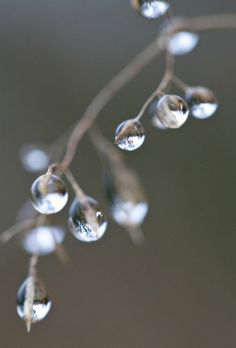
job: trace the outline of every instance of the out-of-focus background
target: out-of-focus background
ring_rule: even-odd
[[[75,240],[68,231],[65,245],[74,264],[65,268],[54,255],[40,259],[39,270],[53,301],[53,309],[45,320],[33,326],[31,334],[26,334],[24,322],[17,317],[15,305],[16,292],[27,273],[28,257],[19,247],[17,240],[1,246],[0,259],[0,285],[1,331],[0,346],[4,348],[22,347],[145,348],[234,348],[236,344],[236,290],[235,155],[236,109],[235,86],[236,33],[232,31],[216,31],[203,34],[197,48],[190,54],[177,59],[176,73],[189,84],[204,85],[214,90],[220,102],[220,108],[215,116],[203,122],[192,118],[178,131],[159,131],[151,127],[148,118],[144,120],[147,136],[145,145],[136,152],[125,154],[127,163],[140,174],[150,205],[150,210],[143,227],[146,239],[144,245],[137,248],[130,241],[124,230],[110,221],[109,228],[103,240],[92,245],[85,245]],[[22,169],[18,156],[19,150],[25,143],[48,144],[52,142],[81,116],[87,104],[105,83],[154,38],[161,20],[148,22],[133,11],[128,1],[20,0],[0,0],[0,156],[1,160],[0,201],[1,212],[0,227],[2,231],[14,223],[17,211],[28,197],[31,184],[35,177]],[[136,113],[160,80],[164,69],[164,59],[160,58],[152,63],[109,104],[100,117],[99,124],[107,137],[113,140],[114,130],[118,123]],[[107,208],[101,184],[101,168],[96,153],[86,137],[80,145],[72,169],[85,191],[100,201]],[[235,1],[205,0],[172,0],[174,12],[179,15],[190,16],[213,13],[236,12]],[[65,222],[69,204],[60,220]]]

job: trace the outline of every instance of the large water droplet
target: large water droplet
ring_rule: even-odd
[[[51,307],[51,302],[44,288],[40,282],[36,280],[35,285],[35,287],[33,303],[32,312],[32,322],[36,322],[41,320],[44,319],[47,315]],[[25,319],[25,307],[26,293],[27,283],[29,279],[28,277],[22,284],[19,289],[17,295],[17,312],[20,318]]]
[[[31,188],[31,197],[32,203],[36,210],[43,214],[53,214],[58,212],[62,210],[66,204],[68,199],[68,194],[64,183],[58,176],[45,174],[36,179],[33,184]]]
[[[131,3],[134,9],[140,13],[143,17],[150,19],[155,19],[165,14],[169,8],[170,6],[168,2],[167,1],[157,0],[131,0]]]
[[[57,244],[61,244],[63,241],[65,236],[65,232],[63,228],[59,226],[39,226],[27,232],[26,233],[22,240],[22,246],[28,253],[32,254],[45,255],[54,252],[56,249]]]
[[[168,39],[167,46],[168,51],[174,55],[182,55],[190,53],[197,45],[199,40],[199,36],[195,33],[183,31],[174,34]]]
[[[131,151],[138,149],[143,143],[145,139],[145,134],[144,129],[141,123],[141,122],[134,120],[127,120],[123,122],[117,127],[115,134],[115,142],[118,146],[120,148],[124,150]]]
[[[184,99],[176,95],[166,95],[162,97],[161,98],[157,105],[157,116],[162,124],[167,127],[170,128],[178,128],[182,126],[186,121],[188,117],[189,113],[189,109],[187,104]]]
[[[195,86],[197,87],[190,87],[186,90],[186,94],[185,97],[189,104],[191,112],[193,116],[199,119],[205,119],[213,115],[217,109],[218,107],[218,102],[213,92],[207,88],[205,87],[199,86]]]
[[[49,163],[49,158],[48,154],[44,151],[44,149],[34,145],[26,145],[21,149],[20,153],[20,157],[22,165],[26,171],[33,172],[39,172],[44,170],[48,167]]]
[[[107,222],[105,217],[99,208],[97,201],[89,197],[88,197],[86,201],[82,203],[76,198],[72,204],[69,212],[69,216],[68,225],[70,230],[74,236],[78,239],[83,242],[93,242],[99,240],[104,234],[106,230],[107,226]]]

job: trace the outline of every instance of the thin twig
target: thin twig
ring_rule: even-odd
[[[235,29],[236,27],[236,13],[232,13],[234,14],[221,14],[202,16],[197,17],[193,18],[187,20],[188,26],[188,28],[194,31],[206,31],[210,30],[227,29]]]
[[[178,87],[182,90],[185,91],[191,86],[188,85],[178,77],[174,75],[172,78],[172,82]]]
[[[39,216],[37,216],[30,219],[25,220],[18,223],[13,226],[0,234],[0,240],[2,243],[6,243],[7,242],[15,236],[20,233],[24,231],[37,225],[37,221],[39,218]]]
[[[140,120],[141,118],[144,114],[146,110],[153,100],[160,95],[162,95],[165,90],[170,82],[172,78],[174,70],[174,55],[172,55],[168,50],[166,53],[166,67],[164,75],[159,85],[146,101],[138,114],[135,118],[135,120]]]
[[[24,309],[27,332],[30,332],[31,326],[33,320],[32,315],[32,310],[34,302],[35,292],[35,286],[37,275],[37,269],[36,269],[39,257],[37,257],[39,256],[35,254],[31,256],[29,266],[29,270],[25,296]]]

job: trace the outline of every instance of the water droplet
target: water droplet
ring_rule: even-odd
[[[39,172],[44,170],[48,167],[49,163],[49,158],[48,154],[44,151],[44,149],[39,147],[35,145],[26,145],[21,149],[20,153],[20,157],[23,168],[27,171],[32,172]]]
[[[33,184],[31,188],[31,199],[33,205],[37,211],[43,214],[53,214],[58,212],[63,209],[66,204],[68,199],[68,194],[64,182],[58,177],[54,175],[46,174],[36,179]]]
[[[111,211],[113,219],[119,224],[123,226],[132,226],[141,225],[143,222],[145,218],[148,211],[148,206],[147,202],[139,202],[135,203],[130,201],[124,201],[118,197],[116,197],[116,198],[111,205]]]
[[[22,246],[28,253],[32,254],[45,255],[54,252],[57,244],[61,244],[63,241],[65,236],[65,232],[63,228],[59,226],[39,226],[31,230],[26,233],[22,240]]]
[[[99,240],[104,234],[106,230],[107,226],[107,222],[105,217],[99,208],[97,201],[89,197],[88,196],[87,200],[82,203],[76,198],[72,204],[69,213],[69,218],[68,222],[69,228],[73,235],[79,240],[83,242],[93,242]]]
[[[167,1],[157,0],[131,0],[131,3],[134,9],[140,13],[143,17],[150,19],[155,19],[165,14],[169,8],[170,6],[168,2]]]
[[[115,142],[118,146],[120,148],[123,150],[132,151],[138,149],[143,143],[145,139],[145,135],[143,126],[142,126],[141,122],[134,120],[127,120],[123,122],[117,127],[115,134]]]
[[[218,103],[216,98],[212,91],[205,87],[199,86],[195,86],[197,87],[189,87],[186,91],[186,96],[185,94],[186,99],[189,104],[191,112],[193,116],[199,119],[205,119],[213,115],[217,109],[218,107]]]
[[[162,124],[167,127],[170,128],[178,128],[182,126],[184,124],[188,117],[189,113],[189,109],[187,104],[184,99],[176,95],[164,95],[159,101],[157,107],[157,116]]]
[[[50,301],[42,284],[38,281],[36,281],[35,284],[34,298],[33,302],[32,313],[32,321],[33,323],[41,320],[45,318],[47,315],[51,307],[51,301]],[[27,283],[29,279],[28,277],[22,284],[19,289],[17,295],[17,312],[20,318],[25,319],[25,307],[26,293]]]
[[[199,36],[195,33],[183,31],[173,34],[168,40],[167,47],[168,51],[174,55],[182,55],[190,53],[197,45],[199,40]]]
[[[148,211],[148,204],[145,200],[143,192],[138,179],[132,172],[123,170],[121,173],[122,177],[118,176],[118,177],[112,175],[109,171],[105,173],[104,180],[105,187],[107,198],[110,204],[111,215],[116,223],[125,227],[130,226],[137,226],[141,225]]]

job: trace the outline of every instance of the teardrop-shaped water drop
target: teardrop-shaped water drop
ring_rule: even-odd
[[[82,203],[76,198],[70,207],[68,225],[70,230],[75,237],[79,240],[83,242],[93,242],[101,239],[105,232],[107,228],[107,221],[104,215],[101,211],[98,205],[97,201],[89,197],[87,197],[86,201]]]
[[[39,212],[43,214],[53,214],[58,212],[62,210],[66,204],[68,199],[68,194],[64,183],[58,176],[54,175],[45,174],[36,179],[33,184],[31,188],[31,197],[32,203],[35,209]]]
[[[190,107],[191,113],[195,118],[201,119],[205,119],[213,115],[216,111],[218,107],[218,103],[217,99],[212,91],[205,87],[199,86],[195,86],[197,87],[191,87],[187,88],[185,97]]]
[[[182,126],[186,121],[188,117],[189,113],[189,108],[187,104],[184,99],[176,95],[164,95],[159,101],[157,105],[157,116],[162,124],[167,127],[170,128],[178,128]]]
[[[190,32],[185,31],[181,31],[174,34],[168,39],[167,47],[168,51],[174,55],[184,55],[190,53],[197,46],[199,39],[199,38],[198,34]]]
[[[20,158],[22,165],[26,171],[33,172],[38,172],[43,171],[48,167],[49,163],[49,157],[44,148],[39,146],[33,145],[25,145],[20,151]]]
[[[138,149],[143,143],[145,139],[145,132],[141,122],[134,120],[130,119],[132,120],[127,120],[122,122],[117,128],[115,134],[115,142],[119,148],[123,150],[132,151]]]
[[[51,307],[51,302],[42,284],[38,281],[36,281],[34,285],[34,294],[32,310],[32,321],[33,323],[41,320],[45,318],[47,315]],[[27,284],[30,278],[27,278],[22,284],[19,289],[17,295],[17,312],[20,318],[25,319],[25,306],[26,296]]]
[[[29,231],[27,231],[21,242],[23,247],[27,252],[31,254],[44,255],[50,254],[56,250],[57,244],[61,244],[65,237],[65,232],[63,228],[59,226],[50,226],[44,225],[36,227]]]
[[[131,3],[134,9],[140,14],[144,17],[148,19],[155,19],[161,16],[162,16],[166,13],[170,6],[168,2],[167,1],[159,0],[131,0]]]

